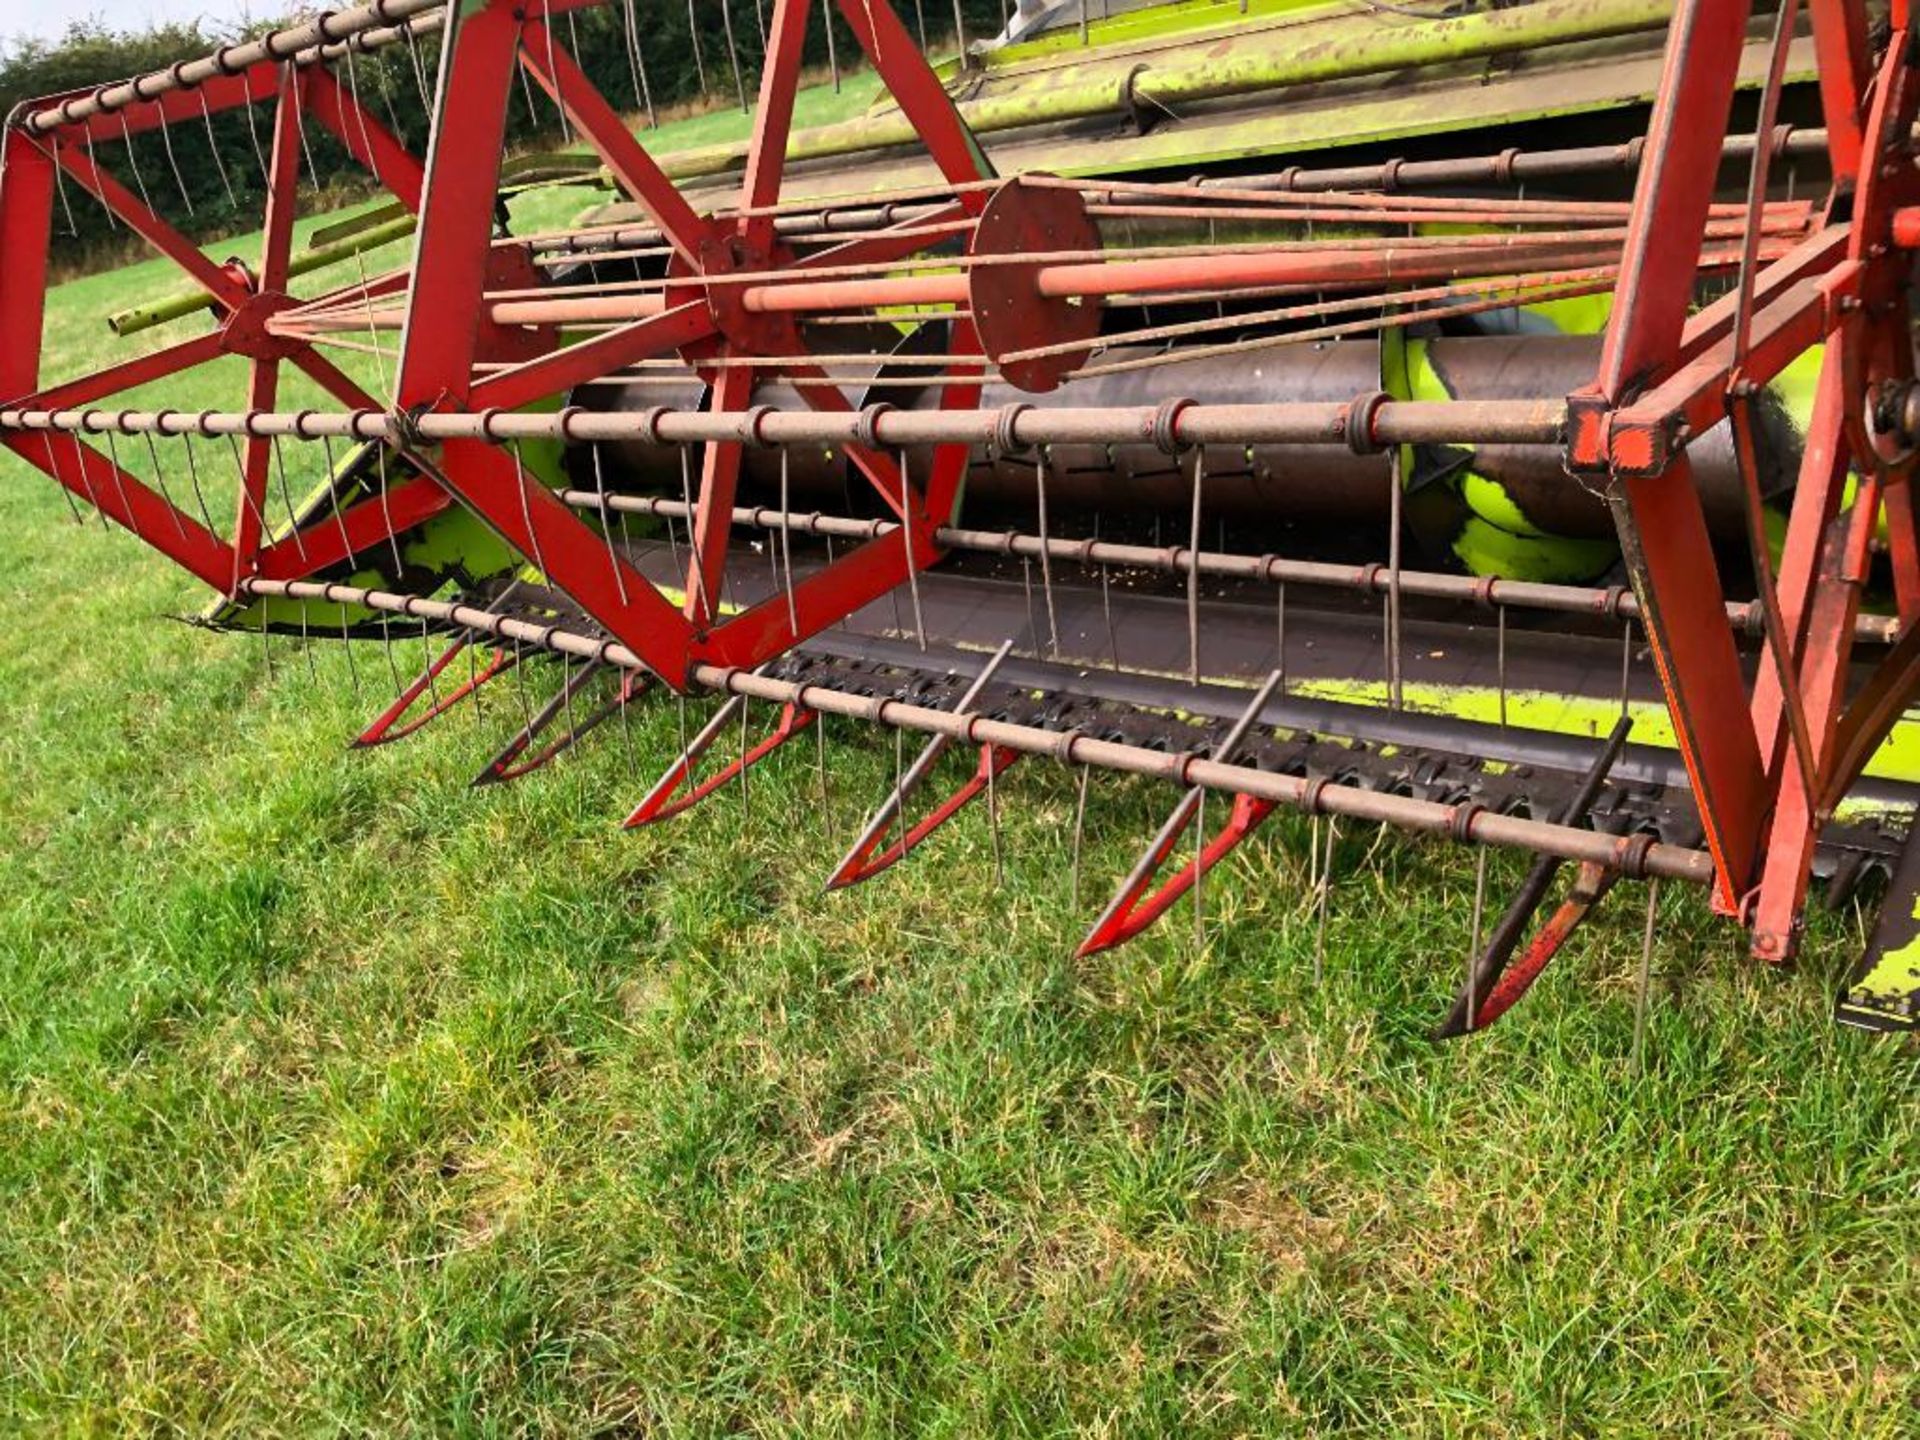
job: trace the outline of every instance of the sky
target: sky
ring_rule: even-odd
[[[93,17],[119,29],[139,29],[155,22],[201,18],[221,24],[244,16],[282,13],[298,7],[290,0],[201,0],[0,0],[0,42],[29,38],[56,39],[73,22]],[[344,8],[344,3],[337,3],[331,8]]]

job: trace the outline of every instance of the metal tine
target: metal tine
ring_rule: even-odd
[[[731,8],[731,0],[721,0],[721,11],[729,61],[742,113],[748,113],[750,109],[735,41]]]
[[[203,525],[211,532],[214,528],[210,512],[207,505],[197,466],[191,432],[182,435],[183,449],[190,480],[190,484]]]
[[[1187,600],[1190,658],[1190,682],[1197,685],[1200,679],[1199,601],[1200,597],[1200,575],[1198,556],[1200,548],[1204,482],[1206,474],[1204,445],[1195,447],[1194,457],[1189,545],[1187,556]]]
[[[1621,714],[1626,717],[1630,712],[1629,689],[1630,673],[1633,651],[1633,620],[1629,616],[1623,623],[1623,644],[1621,666],[1620,697]]]
[[[638,23],[633,0],[621,0],[622,26],[626,42],[631,76],[635,89],[635,97],[645,111],[649,128],[658,128],[658,121],[639,37]]]
[[[118,453],[114,432],[109,429],[102,432],[106,440],[114,483],[119,495],[123,510],[130,518],[133,513],[125,487],[122,467]],[[122,525],[129,533],[139,536],[140,532],[130,526]]]
[[[546,62],[549,75],[554,76],[558,85],[558,72],[555,62],[556,41],[553,33],[552,22],[551,0],[543,0],[542,28],[546,39]],[[574,141],[574,132],[564,104],[556,97],[554,102],[561,124],[563,139],[570,146]],[[578,49],[576,34],[574,50],[577,55]],[[567,15],[571,24],[572,12],[568,10]]]
[[[928,647],[913,541],[911,493],[906,450],[899,451],[899,468],[901,483],[901,530],[906,561],[907,575],[918,646],[921,652],[926,652]]]
[[[711,795],[818,721],[818,713],[792,703],[784,706],[773,730],[749,749],[744,743],[745,696],[729,695],[697,733],[687,739],[682,708],[682,752],[623,821],[623,828],[636,828],[678,815]],[[689,787],[695,766],[736,718],[743,718],[743,749],[741,755],[711,776]],[[755,673],[765,673],[769,666],[763,665]]]
[[[623,569],[617,558],[613,536],[613,524],[607,503],[607,496],[600,443],[592,441],[589,446],[593,465],[600,518],[612,575],[622,605],[628,605],[629,599]]]
[[[278,479],[287,516],[288,529],[302,560],[306,558],[304,539],[299,524],[279,438],[270,436],[269,444],[275,471]]]
[[[158,128],[160,133],[164,151],[188,216],[192,217],[195,213],[195,209],[181,172],[171,139],[170,129],[164,107],[160,107]]]
[[[749,775],[750,766],[742,764],[737,768],[742,805],[743,818],[750,816],[751,809],[750,798]],[[751,702],[748,696],[741,695],[742,703],[740,710],[741,752],[743,756],[749,751],[749,723]]]
[[[153,432],[148,431],[143,435],[154,473],[156,485],[169,508],[177,532],[184,541],[186,534],[180,511],[173,501],[165,480],[164,471]]]
[[[1502,605],[1496,609],[1497,643],[1498,716],[1498,724],[1504,730],[1508,725],[1507,640],[1507,609]]]
[[[1477,989],[1477,970],[1484,916],[1489,849],[1482,845],[1476,849],[1476,877],[1470,929],[1470,942],[1467,955],[1466,986],[1468,1001],[1465,1028],[1469,1031],[1473,1030],[1479,1004]]]
[[[835,94],[840,94],[842,86],[842,79],[837,57],[837,46],[834,32],[833,21],[837,6],[830,3],[820,6],[825,30],[827,51],[832,87]]]
[[[86,457],[78,434],[71,434],[69,438],[75,461],[76,469],[102,530],[111,530],[111,522],[105,511],[100,507],[98,494],[88,473],[85,461]],[[50,439],[49,454],[57,454],[57,448]]]
[[[125,109],[119,113],[129,164],[144,205],[150,212],[155,209],[135,152],[133,140]]]
[[[246,120],[251,145],[255,154],[257,167],[262,183],[267,184],[269,177],[269,168],[260,139],[254,101],[239,106]]]
[[[76,525],[84,526],[85,520],[71,489],[67,485],[60,471],[57,444],[50,438],[47,449],[53,476],[67,504]],[[84,467],[81,472],[82,482],[86,483]],[[92,499],[91,487],[88,483],[89,498]]]
[[[505,650],[495,650],[484,670],[472,664],[477,646],[473,631],[462,632],[407,686],[405,692],[392,703],[351,742],[351,748],[370,748],[395,742],[418,732],[433,720],[451,711],[463,699],[476,695],[480,687],[519,662]],[[469,677],[443,700],[434,700],[423,714],[402,722],[407,713],[429,689],[434,678],[444,672],[453,660],[464,652],[470,660]]]
[[[82,140],[89,164],[89,169],[97,173],[100,169],[92,136],[90,129],[82,129]],[[113,207],[104,200],[100,200],[99,204],[108,221],[109,232],[120,229],[120,222],[114,211]],[[56,167],[56,177],[60,167]]]
[[[961,0],[953,0],[953,9],[958,65],[961,70],[968,69],[969,63],[966,32]]]
[[[1133,866],[1076,951],[1077,958],[1086,958],[1118,946],[1145,930],[1200,880],[1201,876],[1271,812],[1272,806],[1261,801],[1242,804],[1236,796],[1235,816],[1220,845],[1209,845],[1202,830],[1195,859],[1150,895],[1148,890],[1156,874],[1174,851],[1186,830],[1204,817],[1205,786],[1192,786],[1186,791]],[[1269,674],[1223,738],[1207,750],[1212,759],[1227,761],[1237,751],[1277,691],[1280,673],[1276,670]]]
[[[474,788],[511,781],[545,765],[583,738],[613,713],[615,706],[611,703],[595,711],[586,724],[576,724],[571,716],[572,701],[576,693],[605,669],[605,663],[597,658],[588,660],[576,670],[569,667],[560,688],[488,762],[470,783]],[[561,737],[523,761],[519,758],[528,751],[534,740],[563,715],[568,717],[567,729]]]
[[[59,145],[57,141],[51,146],[54,163],[52,167],[56,191],[70,236],[77,239],[79,232],[64,179],[64,166],[59,159]]]
[[[691,47],[701,94],[705,96],[709,91],[709,85],[699,38],[699,24],[695,6],[695,0],[688,0],[688,12]]]
[[[924,0],[915,0],[915,5],[918,35],[921,50],[924,55],[929,49],[929,44],[924,6]]]
[[[1084,828],[1091,771],[1090,767],[1082,766],[1079,773],[1072,848],[1070,904],[1076,912],[1079,906],[1084,845]]]
[[[868,821],[826,881],[826,890],[843,889],[886,868],[907,854],[908,845],[900,843],[876,859],[876,852],[897,819],[904,821],[905,800],[918,789],[954,742],[950,735],[933,734],[913,762],[897,776],[895,786]],[[955,703],[955,714],[967,714],[1013,649],[1013,640],[1005,640]],[[941,823],[961,806],[955,805],[938,816]],[[997,755],[989,745],[982,752],[990,756]],[[915,838],[903,833],[902,842]],[[905,733],[896,729],[897,738]]]
[[[1279,694],[1287,694],[1287,596],[1285,580],[1275,581],[1276,599],[1276,663],[1280,676]]]
[[[1332,884],[1332,869],[1338,830],[1337,816],[1327,816],[1326,840],[1317,878],[1317,909],[1316,934],[1313,961],[1313,980],[1316,987],[1323,983],[1326,940]]]
[[[783,582],[791,628],[797,638],[799,634],[799,623],[793,577],[791,546],[792,525],[782,525],[778,536],[783,570]],[[783,516],[791,515],[790,498],[790,448],[782,446],[780,450],[780,505]]]
[[[1049,655],[1056,661],[1059,657],[1059,628],[1050,561],[1049,511],[1046,482],[1047,468],[1044,450],[1036,450],[1036,484],[1038,511],[1038,536],[1040,543],[1040,567],[1045,598],[1049,641]],[[956,0],[956,21],[958,16]]]
[[[1403,504],[1401,446],[1389,446],[1390,503],[1389,510],[1389,581],[1385,604],[1386,610],[1388,697],[1390,708],[1397,710],[1403,706],[1402,589]]]
[[[413,73],[423,112],[430,121],[434,111],[432,88],[426,80],[426,69],[420,55],[418,42],[411,25],[401,27],[411,69]]]
[[[1649,1016],[1653,943],[1658,911],[1660,879],[1656,876],[1647,881],[1647,902],[1642,944],[1636,979],[1636,995],[1632,1053],[1632,1073],[1637,1077],[1644,1072],[1645,1041]]]
[[[755,0],[756,19],[763,56],[767,48],[769,38],[765,13],[764,0]]]
[[[826,716],[822,715],[815,722],[817,745],[817,766],[819,779],[821,812],[830,844],[835,838],[836,827],[833,816],[827,758]]]

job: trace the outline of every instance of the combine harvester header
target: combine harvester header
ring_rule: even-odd
[[[1160,777],[1179,798],[1082,943],[1091,955],[1146,929],[1279,806],[1311,813],[1323,917],[1337,825],[1370,821],[1539,858],[1478,952],[1441,1034],[1490,1025],[1521,996],[1593,906],[1620,882],[1700,884],[1765,962],[1793,956],[1813,880],[1841,899],[1869,872],[1892,877],[1880,929],[1839,1001],[1843,1020],[1889,1030],[1920,1025],[1920,963],[1909,958],[1920,873],[1903,840],[1919,790],[1893,737],[1920,680],[1920,552],[1912,480],[1920,423],[1909,296],[1920,217],[1913,17],[1897,3],[1567,0],[1425,8],[1257,0],[1028,4],[936,69],[920,15],[881,0],[768,0],[747,143],[653,154],[577,60],[584,0],[378,0],[131,80],[22,106],[5,123],[0,193],[0,441],[67,491],[207,584],[210,626],[392,649],[396,627],[438,649],[360,739],[394,743],[510,670],[555,681],[479,779],[523,776],[651,694],[718,698],[627,823],[679,814],[800,734],[837,715],[925,738],[827,883],[850,886],[937,844],[939,827],[1035,757],[1093,772]],[[184,271],[192,290],[113,317],[129,337],[175,317],[163,343],[98,373],[50,382],[41,372],[47,255],[69,190],[87,193]],[[272,110],[259,259],[212,263],[161,213],[130,144],[244,106]],[[618,201],[563,232],[515,233],[501,187],[506,116],[522,90],[544,92]],[[391,208],[297,253],[292,230],[307,126],[322,127],[393,196]],[[396,44],[436,70],[427,155],[415,157],[361,99],[355,59]],[[885,88],[868,114],[810,131],[792,123],[811,26],[837,59],[851,39]],[[238,356],[251,377],[229,410],[186,411],[154,402],[178,376]],[[412,233],[408,265],[307,294],[299,277]],[[612,7],[636,93],[651,108],[632,5]],[[282,405],[288,364],[332,399],[328,409]],[[957,790],[932,795],[942,756],[972,759]],[[1553,915],[1534,925],[1566,864],[1576,871]]]

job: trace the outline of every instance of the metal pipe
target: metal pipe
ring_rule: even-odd
[[[941,526],[932,530],[931,541],[941,549],[1029,558],[1047,557],[1067,563],[1102,565],[1222,578],[1386,594],[1392,581],[1380,565],[1355,565],[1208,551],[1193,552],[1183,547],[1150,547],[1092,540],[1042,539],[1036,535]],[[1637,598],[1628,587],[1590,587],[1402,569],[1398,585],[1403,596],[1512,608],[1637,620],[1642,612]],[[733,524],[817,536],[867,541],[895,533],[898,522],[742,506],[732,509]],[[695,507],[673,499],[572,489],[559,492],[559,498],[576,509],[686,519]],[[1900,636],[1898,617],[1862,614],[1855,623],[1856,640],[1889,646]],[[1759,602],[1728,602],[1725,607],[1730,625],[1752,634],[1759,634]]]
[[[1306,169],[1295,167],[1262,175],[1203,177],[1193,183],[1201,191],[1220,189],[1289,193],[1346,190],[1399,192],[1429,187],[1484,184],[1506,186],[1613,170],[1636,172],[1644,155],[1644,136],[1620,144],[1531,151],[1512,149],[1491,155],[1427,161],[1394,158],[1370,165]],[[774,217],[775,234],[801,237],[813,232],[861,231],[888,224],[911,224],[948,208],[945,198],[919,202],[817,207]],[[666,238],[656,226],[639,224],[533,237],[528,242],[536,255],[565,255],[662,245]],[[1777,158],[1826,155],[1826,130],[1780,125],[1774,131],[1773,155]],[[1143,195],[1123,182],[1092,181],[1082,190],[1089,203],[1110,202],[1122,196],[1134,204],[1175,206],[1179,198],[1150,191]],[[1726,138],[1722,159],[1729,162],[1750,159],[1755,137],[1745,134]]]
[[[1560,444],[1564,438],[1564,399],[1469,401],[1389,401],[1368,406],[1368,435],[1350,435],[1351,403],[1192,404],[1168,419],[1159,406],[1022,409],[1012,414],[996,410],[914,411],[871,406],[863,412],[658,410],[638,413],[567,411],[548,413],[445,412],[406,417],[375,411],[224,412],[0,409],[0,431],[21,431],[374,440],[402,446],[453,439],[619,441],[674,445],[719,441],[755,444],[860,444],[885,449],[934,444],[1013,445],[1155,443],[1164,424],[1169,444],[1297,443],[1372,448],[1393,444]]]
[[[323,15],[307,23],[272,32],[255,40],[226,46],[208,56],[181,63],[26,114],[17,124],[31,135],[42,135],[100,114],[105,114],[222,76],[238,73],[262,62],[297,61],[322,46],[342,42],[359,33],[385,27],[394,27],[415,15],[444,6],[448,0],[374,0],[371,4]]]
[[[1494,845],[1704,885],[1714,878],[1713,860],[1706,852],[1639,837],[1618,836],[1488,811],[1474,804],[1449,805],[1090,737],[832,689],[726,667],[698,663],[690,670],[691,681],[707,689],[948,738],[971,745],[989,746],[1270,801],[1310,812],[1390,824],[1414,831],[1449,835],[1465,843]],[[621,643],[497,615],[473,606],[331,583],[250,579],[237,586],[240,593],[354,605],[450,625],[632,670],[646,669],[638,656]]]

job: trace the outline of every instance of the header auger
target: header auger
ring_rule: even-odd
[[[1813,878],[1844,894],[1868,871],[1896,872],[1881,932],[1840,1004],[1855,1023],[1913,1029],[1920,976],[1903,950],[1916,881],[1899,842],[1920,778],[1875,760],[1920,684],[1920,553],[1911,480],[1920,424],[1908,297],[1920,221],[1914,34],[1907,3],[1549,0],[1420,14],[1305,3],[1021,7],[1008,31],[940,72],[887,0],[770,0],[746,147],[654,155],[576,60],[575,0],[379,0],[130,81],[23,107],[6,122],[0,196],[0,435],[13,452],[218,592],[209,624],[356,645],[408,627],[442,648],[359,738],[392,744],[509,673],[558,656],[561,684],[478,778],[503,781],[539,768],[622,707],[675,691],[723,697],[627,821],[655,824],[735,781],[773,750],[841,715],[916,734],[927,744],[828,879],[843,887],[905,861],[1030,756],[1080,769],[1109,770],[1165,778],[1179,799],[1082,944],[1089,955],[1140,934],[1280,806],[1339,822],[1371,821],[1540,857],[1478,955],[1443,1034],[1487,1025],[1516,1001],[1590,909],[1622,881],[1699,883],[1767,962],[1793,955]],[[184,271],[214,324],[95,374],[48,382],[40,364],[48,251],[69,189],[90,195]],[[263,247],[256,263],[208,261],[112,159],[135,135],[250,105],[271,108]],[[327,130],[400,207],[367,234],[415,233],[410,264],[301,295],[293,226],[306,126]],[[506,112],[524,86],[546,95],[621,201],[563,232],[514,233],[500,198]],[[824,20],[863,53],[887,93],[865,118],[805,133],[793,121],[809,32]],[[355,56],[436,44],[429,152],[416,158],[359,98]],[[167,383],[229,356],[247,361],[247,391],[227,410],[166,409]],[[282,404],[287,365],[331,397],[328,409]],[[933,794],[943,754],[974,757],[958,790]],[[1544,926],[1533,919],[1568,861],[1578,875]],[[775,706],[771,730],[750,729],[749,702]]]

